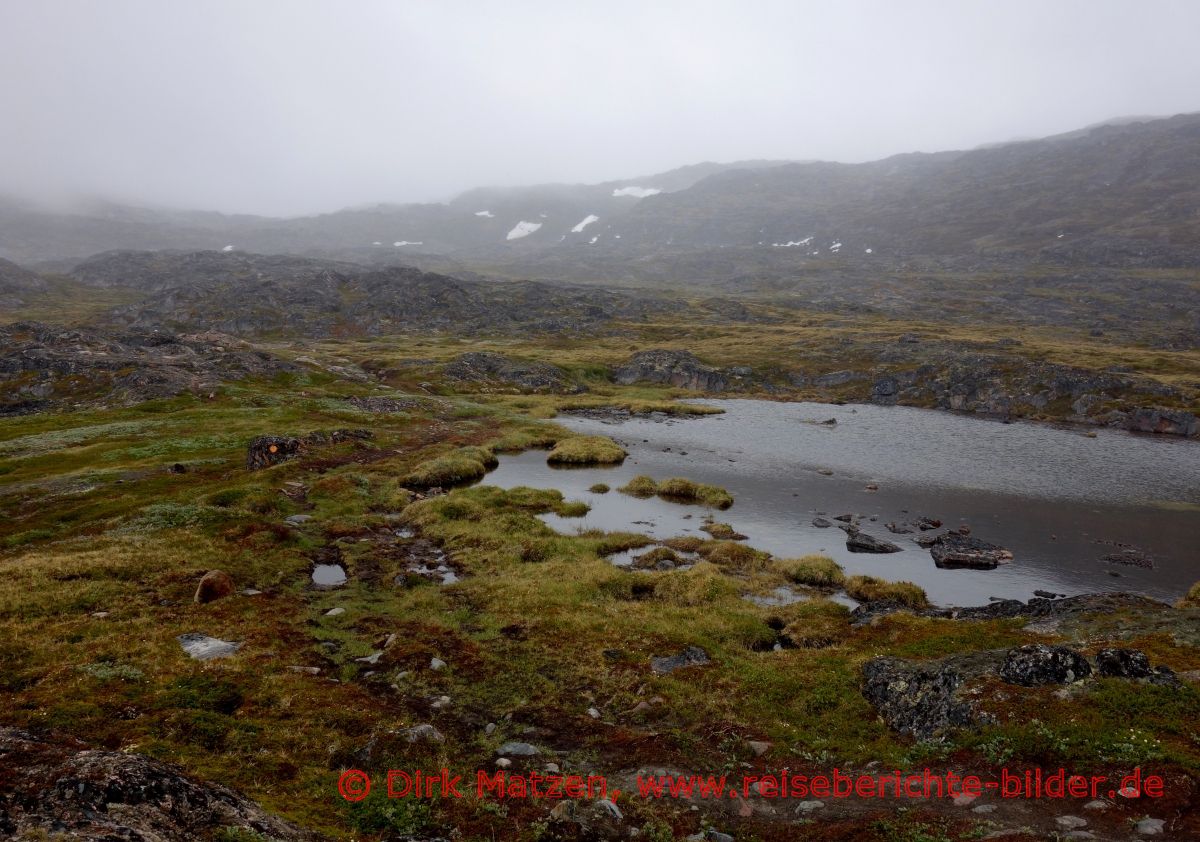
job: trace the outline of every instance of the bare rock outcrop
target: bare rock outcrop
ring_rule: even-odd
[[[91,749],[73,738],[42,736],[16,728],[0,727],[0,834],[5,838],[62,838],[93,840],[130,840],[134,842],[184,842],[211,837],[222,830],[240,832],[248,838],[268,838],[285,842],[315,842],[324,838],[269,813],[254,802],[227,787],[195,780],[178,767],[139,754]]]

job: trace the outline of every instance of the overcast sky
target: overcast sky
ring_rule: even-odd
[[[1114,116],[1200,111],[1200,3],[1195,0],[872,0],[702,2],[698,0],[407,1],[203,0],[0,0],[0,192],[57,197],[77,193],[180,207],[292,215],[376,202],[441,200],[471,186],[599,181],[659,171],[698,161],[764,157],[860,161],[912,150],[932,151],[1066,131]]]

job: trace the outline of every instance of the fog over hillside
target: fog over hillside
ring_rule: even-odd
[[[569,5],[540,0],[496,4],[354,3],[213,0],[196,4],[119,0],[103,3],[5,3],[0,9],[0,116],[0,192],[59,202],[87,196],[129,205],[294,216],[376,204],[442,201],[482,185],[599,184],[701,162],[757,159],[862,162],[907,152],[967,149],[1012,138],[1045,137],[1124,115],[1169,115],[1196,110],[1200,57],[1192,39],[1200,26],[1200,7],[1186,0],[946,3],[935,0],[804,3],[764,0],[749,8],[715,0]]]

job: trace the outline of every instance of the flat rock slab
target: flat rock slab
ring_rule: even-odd
[[[182,648],[191,657],[198,660],[206,660],[231,656],[239,650],[242,643],[226,641],[198,633],[187,633],[176,637]]]
[[[704,665],[710,662],[706,652],[702,648],[691,646],[674,656],[665,656],[651,657],[651,667],[654,672],[660,674],[666,674],[685,667]]]
[[[981,569],[993,569],[999,565],[1010,562],[1013,557],[1011,552],[997,545],[961,534],[951,532],[940,536],[929,548],[934,561],[938,568],[953,569],[958,568]]]

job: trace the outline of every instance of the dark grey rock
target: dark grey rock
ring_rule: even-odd
[[[940,568],[994,569],[998,565],[1012,560],[1012,553],[997,545],[972,537],[953,532],[949,532],[940,536],[929,548],[936,565]]]
[[[657,656],[650,659],[652,669],[655,673],[666,674],[681,668],[704,665],[710,662],[707,653],[699,647],[690,646],[677,655],[669,656]]]
[[[877,538],[861,531],[857,531],[847,534],[846,545],[848,551],[862,553],[892,553],[902,551],[899,546],[891,542]]]
[[[1050,646],[1042,644],[1031,644],[1009,650],[999,672],[1000,677],[1008,683],[1031,687],[1053,684],[1067,684],[1086,677],[1093,673],[1090,664],[1080,653],[1063,646]]]
[[[927,665],[915,664],[895,658],[881,657],[867,662],[863,668],[862,693],[892,730],[922,740],[929,740],[951,729],[969,727],[977,721],[974,709],[969,702],[956,696],[956,692],[963,683],[963,677],[954,667],[941,664]]]

